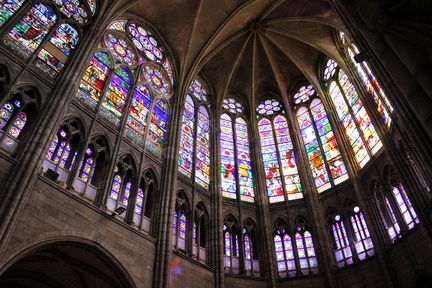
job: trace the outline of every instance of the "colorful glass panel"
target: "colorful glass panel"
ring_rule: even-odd
[[[327,161],[329,167],[330,173],[335,185],[336,185],[348,179],[348,176],[346,168],[339,150],[337,142],[323,105],[320,99],[315,99],[311,102],[310,109],[318,135],[322,145],[324,156]]]
[[[147,140],[147,146],[152,153],[159,156],[162,154],[164,148],[166,147],[167,143],[166,135],[167,131],[168,113],[168,107],[166,102],[162,99],[158,99],[155,104],[152,113],[149,126],[149,134]]]
[[[20,112],[15,119],[10,130],[8,134],[13,138],[16,139],[20,136],[23,129],[27,121],[27,116],[25,112]]]
[[[208,189],[210,181],[210,118],[207,110],[204,106],[200,106],[198,112],[198,118],[197,129],[196,142],[195,175],[195,181],[204,188]]]
[[[128,205],[130,195],[131,185],[132,185],[131,182],[127,182],[124,189],[123,193],[122,202],[123,206],[127,207]]]
[[[400,184],[399,188],[393,187],[392,191],[400,212],[404,221],[408,227],[408,229],[412,229],[415,225],[419,223],[419,220],[410,200],[407,195],[406,192],[402,186]]]
[[[79,89],[77,95],[81,101],[93,108],[96,108],[97,103],[104,88],[110,69],[111,65],[111,61],[108,54],[105,52],[98,52],[90,59],[90,63],[86,70],[80,83]]]
[[[235,160],[233,127],[231,118],[227,114],[223,114],[220,119],[220,127],[221,131],[220,135],[221,155],[221,183],[222,195],[225,197],[236,199],[236,188],[237,182],[235,174],[236,165]]]
[[[227,256],[231,256],[232,246],[232,240],[231,233],[227,231],[224,234],[224,241],[225,245],[224,254]]]
[[[333,59],[329,59],[324,70],[324,74],[323,77],[325,81],[329,80],[335,74],[337,66],[338,66],[336,62]]]
[[[180,216],[179,236],[180,238],[185,239],[186,239],[187,221],[186,217],[183,211],[182,214]]]
[[[244,247],[245,255],[245,259],[249,259],[250,261],[252,258],[252,248],[250,240],[247,234],[246,236],[245,234],[244,239]]]
[[[284,195],[283,186],[280,169],[278,156],[274,139],[273,129],[270,120],[264,118],[259,121],[258,125],[258,129],[260,137],[261,149],[262,159],[263,157],[265,175],[267,192],[269,199],[270,203],[284,201]]]
[[[94,163],[94,159],[92,155],[93,153],[92,149],[91,148],[87,148],[85,154],[86,152],[84,159],[84,165],[82,168],[80,178],[86,183],[91,179],[92,175],[91,176],[92,171],[92,167]]]
[[[60,163],[60,167],[66,169],[66,163],[69,157],[71,152],[71,148],[70,144],[66,144],[65,148],[62,154],[61,153]]]
[[[193,80],[189,88],[189,89],[198,100],[201,101],[206,102],[207,100],[207,92],[202,83],[202,82],[196,79],[194,80]]]
[[[107,48],[111,51],[115,59],[120,63],[124,63],[127,65],[135,65],[138,63],[137,56],[132,48],[129,44],[123,37],[109,33],[104,35],[104,43]]]
[[[25,0],[3,0],[0,4],[0,27],[2,27],[5,22],[20,8],[22,4]]]
[[[128,96],[129,91],[131,87],[131,82],[132,82],[130,73],[128,69],[124,67],[118,67],[112,75],[110,81],[108,88],[106,91],[104,99],[103,99],[101,112],[103,116],[117,125],[123,113],[124,108],[126,104],[126,100]]]
[[[316,92],[312,85],[308,84],[310,85],[300,87],[298,91],[294,96],[294,100],[295,104],[298,104],[306,102],[312,97],[314,96]]]
[[[51,6],[39,3],[33,5],[29,10],[4,38],[5,43],[21,55],[26,58],[30,57],[32,54],[39,46],[55,24],[57,19],[56,13]]]
[[[143,210],[144,194],[143,190],[140,188],[139,187],[138,192],[136,197],[135,208],[135,213],[139,215],[141,215]]]
[[[270,100],[266,100],[259,104],[256,110],[259,115],[263,115],[270,116],[282,111],[282,105],[279,101],[272,99]]]
[[[142,27],[135,24],[130,24],[127,29],[132,39],[132,41],[136,48],[144,54],[149,60],[154,61],[160,62],[163,60],[164,56],[156,39],[152,36],[150,32]]]
[[[126,31],[126,25],[127,21],[125,20],[116,20],[112,22],[111,22],[107,29],[108,30],[114,30],[124,32]]]
[[[0,110],[0,129],[3,130],[9,121],[12,115],[14,110],[14,106],[9,102],[6,102]]]
[[[128,117],[127,124],[135,133],[132,134],[132,137],[139,143],[143,143],[147,121],[152,100],[152,97],[148,88],[146,85],[140,84],[135,89]]]
[[[89,7],[92,14],[93,15],[95,15],[96,11],[96,0],[87,0],[87,3]]]
[[[298,122],[300,126],[302,136],[306,152],[309,159],[309,162],[318,192],[323,192],[331,187],[329,176],[325,165],[323,153],[320,146],[311,117],[307,108],[301,107],[297,113]]]
[[[186,176],[191,177],[193,166],[194,141],[195,139],[194,135],[195,133],[195,105],[191,97],[187,94],[184,109],[182,123],[182,130],[180,138],[179,159],[179,171]]]
[[[363,139],[361,138],[359,130],[356,125],[345,101],[344,100],[342,92],[336,82],[332,81],[330,85],[329,92],[334,104],[336,107],[337,113],[345,129],[345,132],[349,140],[354,153],[356,160],[362,168],[370,159],[365,146]]]
[[[250,155],[249,143],[249,139],[246,122],[241,118],[237,118],[235,122],[235,132],[237,159],[238,177],[240,193],[240,199],[249,202],[254,202],[254,192],[252,171],[252,167]]]
[[[117,174],[116,176],[115,174],[113,181],[111,191],[109,197],[113,199],[113,200],[117,200],[119,198],[122,181],[122,180],[121,176]]]
[[[155,92],[162,95],[169,95],[171,92],[171,87],[170,83],[166,78],[161,69],[155,66],[146,65],[143,69],[143,73],[144,79],[148,82]]]
[[[345,98],[352,110],[352,112],[360,130],[362,131],[366,144],[371,151],[373,155],[382,147],[381,141],[360,99],[358,93],[346,74],[343,70],[339,70],[339,82],[345,94]]]
[[[274,126],[277,144],[279,149],[279,155],[281,163],[281,168],[285,183],[285,190],[287,194],[288,200],[293,200],[303,198],[301,182],[299,176],[296,162],[297,162],[295,153],[288,126],[286,119],[283,116],[279,115],[274,118]]]
[[[69,18],[71,18],[75,20],[81,24],[86,24],[88,21],[88,15],[85,8],[79,0],[53,0],[57,5],[62,14],[63,14]]]
[[[49,43],[45,44],[44,48],[39,52],[38,58],[41,60],[56,72],[60,72],[64,66],[70,53],[74,50],[79,40],[78,33],[74,27],[68,24],[61,24],[56,30],[50,39]]]
[[[244,112],[244,108],[243,105],[233,98],[223,99],[223,108],[233,114],[241,114]]]

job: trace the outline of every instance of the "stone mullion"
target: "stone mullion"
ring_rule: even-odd
[[[358,253],[357,255],[357,250],[355,249],[354,240],[353,225],[352,227],[349,215],[344,215],[342,220],[340,221],[344,223],[345,229],[347,235],[348,241],[349,246],[352,252],[352,257],[354,262],[359,262]]]
[[[29,196],[30,189],[36,179],[41,164],[45,156],[44,152],[49,147],[51,137],[56,133],[55,129],[61,122],[67,110],[61,107],[66,107],[70,101],[79,81],[80,73],[71,73],[70,71],[82,71],[87,64],[80,60],[90,53],[97,44],[98,40],[98,29],[100,23],[83,37],[81,45],[76,52],[74,57],[70,62],[68,68],[64,72],[63,78],[65,81],[59,82],[59,85],[51,92],[52,96],[51,101],[47,101],[46,110],[40,113],[39,124],[34,128],[33,132],[18,158],[17,163],[25,164],[14,167],[10,173],[10,177],[7,177],[3,187],[8,187],[2,191],[6,191],[6,196],[2,202],[0,209],[1,228],[0,233],[0,252],[3,252],[12,233],[14,225],[22,211]],[[71,76],[65,77],[70,72]],[[63,96],[68,94],[68,98]]]
[[[159,211],[161,216],[155,230],[157,242],[155,254],[154,277],[153,287],[167,287],[169,284],[169,269],[171,261],[172,249],[172,226],[173,216],[176,198],[178,168],[178,143],[181,131],[182,108],[184,105],[184,98],[178,95],[185,95],[180,90],[174,89],[172,111],[170,118],[168,127],[170,127],[168,138],[168,146],[165,153],[165,165],[162,173],[159,200]]]
[[[266,271],[263,271],[263,265],[260,265],[260,273],[266,272],[267,276],[267,282],[270,287],[277,287],[277,277],[275,268],[276,258],[273,251],[275,251],[272,239],[272,228],[273,226],[271,222],[269,207],[269,203],[266,191],[265,177],[263,161],[260,148],[260,139],[255,111],[251,109],[251,126],[252,134],[251,161],[253,158],[255,176],[254,178],[256,185],[256,198],[259,214],[258,218],[262,233],[259,233],[260,237],[263,241],[263,245],[259,245],[262,252],[259,258],[261,263],[266,264]],[[253,256],[251,260],[253,262]]]
[[[329,260],[334,258],[333,253],[333,249],[329,244],[331,241],[325,221],[321,214],[323,212],[318,199],[317,191],[309,164],[309,160],[305,152],[303,141],[299,135],[301,135],[297,119],[294,117],[293,113],[287,113],[288,122],[291,138],[297,157],[297,164],[299,175],[306,175],[301,177],[304,197],[312,222],[315,223],[316,241],[322,245],[318,245],[319,249],[318,253],[320,262],[320,270],[324,270],[325,280],[327,287],[337,287],[335,275],[336,271],[334,261]],[[284,104],[288,111],[295,111],[288,99],[288,97],[283,97]]]

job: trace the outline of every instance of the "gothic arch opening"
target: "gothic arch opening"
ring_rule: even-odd
[[[23,253],[18,260],[5,270],[0,276],[0,287],[10,287],[31,288],[35,287],[44,288],[58,288],[103,287],[110,288],[135,287],[126,271],[121,267],[111,255],[109,255],[99,247],[82,243],[68,241],[64,242],[56,242],[40,246]]]

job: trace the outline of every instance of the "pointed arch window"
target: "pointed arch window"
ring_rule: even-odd
[[[120,128],[121,119],[127,118],[124,136],[134,144],[144,149],[160,159],[167,143],[166,134],[169,115],[168,101],[172,94],[172,68],[164,49],[151,31],[132,21],[122,20],[116,20],[108,25],[107,30],[103,36],[99,50],[91,59],[82,79],[79,90],[76,95],[80,102],[94,110],[99,110],[100,116]],[[89,6],[94,5],[94,1],[90,1]],[[113,67],[118,67],[113,71]]]
[[[365,87],[367,92],[372,98],[378,112],[386,126],[390,127],[392,122],[391,114],[394,110],[378,81],[366,61],[358,63],[355,58],[360,52],[356,45],[342,32],[340,32],[339,36],[344,49],[347,52],[347,56],[350,60],[358,75]]]
[[[176,208],[174,212],[173,229],[173,248],[181,251],[186,252],[186,243],[188,223],[188,217],[185,215],[190,212],[186,210],[186,200],[183,194],[177,193],[177,201]]]
[[[59,174],[58,180],[66,183],[69,173],[75,162],[78,153],[79,141],[79,130],[76,129],[75,121],[72,120],[62,126],[54,137],[50,144],[50,146],[46,155],[46,159],[44,162],[43,167],[45,171],[49,169],[53,170]]]
[[[300,128],[301,134],[306,152],[308,157],[314,180],[318,192],[322,192],[348,179],[348,173],[339,149],[337,141],[323,104],[312,85],[308,84],[300,87],[294,97],[294,101],[297,106],[297,118]]]
[[[256,230],[256,226],[251,220],[247,220],[243,226],[243,245],[244,255],[243,253],[245,267],[244,268],[247,273],[253,276],[260,276],[260,267],[259,262]]]
[[[376,130],[362,102],[356,89],[344,71],[338,67],[334,60],[329,60],[325,68],[324,75],[324,80],[327,82],[329,94],[335,106],[339,118],[344,128],[354,153],[355,158],[361,169],[370,159],[370,155],[375,155],[382,147],[382,143]]]
[[[317,259],[313,242],[312,236],[305,226],[301,225],[302,226],[297,226],[296,231],[295,237],[296,247],[296,253],[298,257],[300,270],[303,274],[310,274],[318,272],[318,266]]]
[[[260,137],[261,148],[261,152],[264,164],[267,191],[270,203],[280,202],[285,200],[285,194],[288,200],[303,198],[301,183],[297,168],[296,157],[291,139],[287,121],[284,115],[283,108],[279,101],[273,99],[271,100],[266,100],[259,104],[257,108],[257,113],[261,119],[258,121],[258,129]]]
[[[1,2],[0,5],[0,27],[2,27],[5,22],[9,20],[9,18],[17,12],[22,5],[25,0],[6,0]]]
[[[247,124],[240,116],[244,110],[243,105],[233,98],[223,100],[223,108],[233,116],[231,116],[226,113],[222,114],[220,120],[221,133],[220,137],[221,149],[221,164],[222,194],[224,197],[237,199],[237,191],[241,200],[249,202],[254,202],[254,193],[252,169],[250,154],[248,130]]]
[[[127,156],[122,157],[115,167],[114,174],[112,182],[110,191],[108,195],[107,203],[107,207],[108,211],[113,211],[117,208],[121,206],[127,208],[129,203],[129,199],[131,192],[133,180],[134,167],[133,169],[132,164],[132,160]],[[126,217],[126,212],[118,216],[123,218]]]
[[[199,79],[194,79],[189,88],[189,93],[187,94],[184,108],[182,124],[182,130],[180,139],[179,160],[179,171],[184,175],[190,178],[194,177],[194,181],[207,190],[210,182],[210,117],[207,108],[207,92]]]
[[[288,233],[286,229],[283,225],[279,224],[274,234],[274,241],[278,274],[282,277],[292,276],[296,275],[296,265],[293,245],[291,237]]]
[[[420,222],[417,215],[405,190],[402,184],[398,184],[400,185],[395,185],[395,187],[392,187],[392,194],[395,200],[396,200],[397,206],[408,229],[411,230],[416,225]]]
[[[359,260],[362,260],[369,256],[372,256],[374,253],[374,248],[368,227],[366,223],[365,218],[363,213],[358,206],[354,206],[351,211],[351,215],[350,219],[351,223],[351,226],[353,230],[353,236],[354,246]]]
[[[348,236],[345,226],[344,222],[342,220],[342,216],[336,213],[331,221],[331,234],[333,239],[333,243],[335,251],[336,261],[339,268],[353,263],[353,256]]]
[[[48,34],[53,28],[57,21],[57,16],[55,10],[49,5],[39,3],[35,3],[30,8],[15,26],[10,31],[4,38],[4,42],[14,50],[26,59],[30,57],[36,50]]]
[[[236,224],[234,223],[232,219],[227,219],[223,226],[224,248],[224,264],[226,272],[237,273],[239,272],[239,241],[238,228]]]

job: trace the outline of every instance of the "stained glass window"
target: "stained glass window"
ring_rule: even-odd
[[[110,30],[115,30],[123,32],[127,31],[126,30],[126,25],[127,21],[125,20],[116,20],[112,22],[111,23],[107,29]]]
[[[117,173],[114,177],[111,190],[109,197],[114,200],[117,201],[119,198],[121,190],[122,182],[122,177],[118,174]]]
[[[258,124],[258,129],[260,137],[261,151],[264,164],[267,191],[270,203],[280,202],[285,200],[284,195],[284,190],[290,200],[302,198],[300,179],[298,174],[295,156],[289,132],[288,125],[284,116],[284,112],[282,106],[278,100],[272,100],[266,100],[259,104],[256,110],[258,115],[266,117],[277,115],[272,122],[267,118],[262,118]]]
[[[57,17],[55,12],[51,6],[39,3],[31,6],[29,10],[4,38],[4,42],[23,57],[28,58],[33,54],[56,23]]]
[[[353,228],[354,235],[354,245],[358,258],[361,260],[365,259],[368,256],[372,256],[374,253],[374,248],[368,227],[365,220],[363,212],[361,212],[359,207],[355,206],[353,209],[351,219],[351,224]]]
[[[2,27],[5,22],[19,9],[25,0],[3,0],[0,4],[0,27]]]
[[[149,84],[155,92],[161,95],[169,95],[171,92],[171,87],[170,83],[163,72],[163,70],[153,65],[146,65],[143,69],[143,74],[144,78]]]
[[[79,179],[80,177],[84,183],[90,183],[92,179],[94,171],[95,166],[95,162],[93,154],[94,154],[93,149],[89,147],[86,148],[84,156],[78,175]]]
[[[400,238],[400,232],[401,230],[395,214],[393,209],[388,198],[384,196],[384,204],[386,208],[388,217],[390,221],[384,221],[387,225],[387,229],[389,236],[392,241],[395,241],[399,236]]]
[[[419,223],[419,220],[413,206],[412,205],[410,199],[409,199],[403,186],[399,184],[399,187],[393,187],[392,189],[392,193],[397,203],[397,205],[404,221],[408,228],[408,229],[412,229],[415,225]]]
[[[187,223],[186,217],[183,211],[180,216],[179,236],[180,238],[185,239],[186,239],[186,235]]]
[[[331,230],[333,238],[335,250],[335,255],[338,267],[342,267],[348,264],[353,264],[352,256],[352,252],[349,243],[349,241],[345,227],[340,215],[335,215],[334,221],[332,225]]]
[[[294,251],[291,239],[291,237],[282,230],[278,230],[278,233],[274,237],[274,241],[275,249],[277,264],[278,271],[281,276],[295,275],[296,268],[295,261]]]
[[[210,117],[207,110],[204,106],[200,106],[198,112],[197,134],[196,141],[196,145],[195,172],[195,181],[204,188],[208,189],[210,181]]]
[[[121,36],[110,33],[104,34],[104,43],[107,48],[111,51],[115,59],[120,63],[124,63],[127,65],[135,65],[138,63],[137,56],[132,48],[125,38]]]
[[[235,124],[236,146],[238,177],[240,191],[240,199],[245,201],[252,202],[254,201],[254,193],[252,171],[252,167],[250,155],[249,143],[249,139],[246,122],[241,118],[237,118]]]
[[[130,24],[127,28],[128,31],[136,48],[142,52],[149,60],[154,61],[160,62],[163,60],[164,56],[161,50],[160,46],[155,38],[151,34],[149,31],[138,25],[134,24]]]
[[[329,84],[329,93],[336,107],[337,113],[348,137],[356,159],[360,166],[363,167],[370,159],[368,152],[368,148],[372,155],[373,155],[379,151],[382,146],[381,141],[363,105],[355,88],[344,71],[340,68],[335,75],[336,79],[331,80]]]
[[[95,15],[96,11],[96,0],[87,0],[87,3],[89,7],[92,14],[93,15]]]
[[[57,73],[62,70],[66,62],[68,57],[75,48],[78,43],[79,38],[78,33],[74,27],[68,24],[61,24],[56,30],[50,39],[41,50],[38,55],[38,57],[41,61],[47,65]]]
[[[242,104],[237,101],[233,98],[223,99],[223,108],[233,114],[240,114],[244,112],[244,109]]]
[[[66,17],[71,18],[77,21],[77,22],[81,24],[85,24],[88,22],[89,18],[86,9],[85,9],[83,4],[78,0],[53,0],[57,5],[62,14],[64,14]]]
[[[16,139],[20,136],[23,129],[27,121],[27,116],[25,112],[19,112],[17,116],[13,122],[11,127],[8,133],[12,138]]]
[[[135,89],[131,105],[127,122],[128,128],[127,133],[135,142],[139,144],[143,144],[145,135],[149,112],[151,105],[153,99],[147,86],[140,83]]]
[[[14,100],[16,101],[6,102],[0,110],[0,130],[5,131],[10,123],[11,120],[15,118],[14,115],[15,115],[21,110],[22,102],[18,100]]]
[[[124,67],[118,67],[114,72],[111,77],[109,85],[102,103],[102,106],[100,111],[103,117],[111,121],[117,126],[120,122],[120,118],[122,117],[123,111],[125,107],[127,98],[130,90],[132,81],[130,73],[128,69]]]
[[[302,86],[294,96],[295,103],[305,103],[305,105],[301,105],[297,112],[297,117],[307,156],[308,156],[311,169],[318,192],[322,192],[330,188],[332,184],[336,185],[348,179],[347,171],[338,147],[336,139],[323,104],[319,98],[311,84]]]
[[[149,129],[149,133],[146,144],[148,149],[154,154],[160,156],[162,153],[164,148],[166,147],[167,141],[166,137],[168,117],[168,107],[166,101],[161,99],[157,99],[155,103],[150,120]]]
[[[93,56],[91,57],[89,65],[86,70],[80,83],[79,89],[76,96],[84,103],[92,108],[96,108],[96,106],[100,98],[102,92],[105,86],[106,81],[112,64],[108,53],[104,52],[98,52]]]
[[[226,114],[222,114],[220,121],[220,126],[221,132],[220,136],[221,154],[221,182],[222,196],[230,198],[236,198],[237,185],[236,172],[235,174],[236,168],[235,159],[233,125],[231,117]]]
[[[139,215],[142,215],[144,199],[144,193],[142,189],[140,188],[139,188],[137,193],[135,205],[135,213]]]
[[[360,53],[358,48],[352,42],[342,31],[339,34],[342,44],[344,45],[348,55],[348,57],[353,65],[358,75],[362,81],[367,91],[374,101],[376,106],[377,110],[385,124],[389,127],[391,124],[391,118],[390,114],[393,112],[393,108],[371,69],[366,61],[359,63],[355,60],[355,56]]]
[[[195,182],[207,189],[210,181],[210,145],[210,130],[210,118],[207,110],[203,102],[207,101],[207,94],[200,80],[194,79],[189,88],[189,93],[186,98],[183,114],[182,129],[180,140],[179,159],[179,171],[183,174],[190,178],[192,175],[192,170],[194,173]],[[194,97],[199,105],[198,109],[195,108],[196,105],[192,97]]]
[[[187,94],[186,98],[183,115],[181,137],[180,137],[179,160],[179,171],[185,175],[191,178],[193,166],[193,162],[195,126],[195,106],[194,102],[191,97]]]
[[[131,182],[127,182],[124,189],[122,198],[122,202],[120,203],[122,203],[124,207],[127,207],[128,205],[129,199],[131,187],[131,184],[132,186]]]
[[[295,239],[297,251],[296,250],[299,260],[300,269],[304,273],[308,273],[312,272],[312,269],[317,267],[318,265],[312,238],[312,236],[309,231],[305,230],[301,227],[297,227],[297,231],[298,231],[295,235]]]

